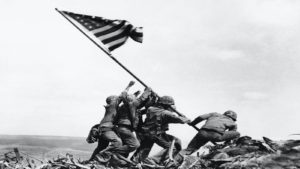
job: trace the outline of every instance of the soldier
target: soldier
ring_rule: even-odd
[[[143,117],[144,116],[145,116],[149,107],[155,105],[158,99],[158,97],[155,92],[151,92],[151,94],[146,101],[142,109],[137,109],[137,113],[136,116],[137,122],[136,126],[137,126],[135,130],[136,136],[140,143],[145,139],[144,136],[144,132],[142,128],[144,122]],[[138,162],[133,157],[132,160]]]
[[[142,125],[143,135],[144,138],[142,140],[141,145],[134,154],[132,159],[135,161],[140,162],[144,161],[148,156],[154,143],[158,144],[160,146],[165,149],[169,149],[171,145],[174,138],[175,140],[175,148],[179,151],[181,148],[181,144],[179,139],[173,136],[166,133],[168,129],[168,123],[187,123],[191,121],[184,117],[177,116],[172,113],[171,106],[174,106],[174,99],[169,96],[164,96],[159,98],[157,102],[154,106],[150,106],[147,110],[146,117],[144,124]]]
[[[234,112],[230,110],[229,110],[222,114],[218,113],[210,113],[202,115],[196,118],[190,123],[188,124],[193,125],[195,125],[199,123],[204,120],[206,120],[206,123],[202,126],[200,130],[189,143],[186,149],[181,150],[175,157],[174,160],[178,162],[179,163],[181,163],[183,159],[183,155],[190,155],[196,151],[205,144],[210,141],[215,142],[229,141],[237,138],[241,135],[240,134],[237,130],[237,125],[235,122],[237,118],[237,114]]]
[[[115,131],[115,124],[114,126],[115,118],[117,113],[117,109],[121,101],[121,98],[123,97],[113,95],[111,96],[109,96],[106,100],[107,104],[105,107],[105,114],[99,125],[99,130],[100,138],[106,142],[110,143],[107,148],[101,151],[102,152],[108,151],[110,152],[115,150],[122,145],[122,141]],[[101,153],[96,156],[99,161],[101,157]]]
[[[116,122],[117,128],[117,132],[121,139],[122,139],[123,145],[117,148],[117,151],[121,154],[127,157],[129,153],[135,151],[140,145],[139,141],[137,139],[133,133],[137,128],[138,120],[137,109],[139,109],[144,105],[148,98],[151,94],[152,93],[151,88],[146,88],[142,95],[141,96],[137,98],[136,95],[127,94],[125,97],[123,102],[124,104],[119,107],[117,114]]]
[[[99,125],[99,133],[102,141],[109,142],[109,143],[108,147],[103,150],[99,153],[96,156],[99,161],[101,161],[103,157],[103,156],[107,155],[104,153],[116,153],[118,152],[118,148],[122,146],[122,141],[115,131],[115,124],[117,112],[119,105],[124,99],[125,98],[130,87],[134,85],[134,81],[131,81],[123,92],[122,92],[120,96],[114,95],[107,97],[106,101],[107,105],[103,107],[105,107],[105,112],[104,116]]]
[[[109,141],[103,139],[100,134],[99,131],[99,124],[94,125],[92,128],[91,128],[88,136],[86,140],[87,142],[87,143],[91,144],[97,142],[98,142],[98,144],[90,158],[87,162],[94,160],[95,160],[96,155],[101,151],[103,150],[109,145]]]

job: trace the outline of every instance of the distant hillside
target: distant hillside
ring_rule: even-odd
[[[42,159],[55,157],[58,155],[65,155],[66,153],[70,153],[78,157],[85,159],[89,157],[96,146],[96,144],[90,144],[86,143],[85,138],[81,137],[76,137],[54,136],[41,136],[19,135],[0,135],[0,155],[13,150],[14,147],[16,147],[22,152],[27,153],[34,156]]]

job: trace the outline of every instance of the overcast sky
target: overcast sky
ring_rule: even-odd
[[[91,126],[99,122],[103,116],[106,97],[112,94],[119,94],[133,78],[116,64],[61,16],[54,8],[115,19],[126,19],[136,26],[144,26],[144,42],[140,44],[130,40],[122,47],[114,51],[113,55],[160,95],[170,95],[174,97],[178,110],[192,119],[202,114],[212,112],[223,112],[230,109],[238,113],[238,128],[242,135],[247,135],[260,139],[263,135],[273,139],[286,139],[291,134],[300,133],[299,115],[300,105],[300,1],[292,0],[230,0],[226,1],[214,0],[153,0],[149,1],[135,0],[128,1],[120,0],[88,0],[84,1],[74,0],[25,0],[0,0],[0,18],[2,22],[0,33],[0,111],[1,119],[0,134],[60,135],[71,136],[86,136]],[[188,141],[197,133],[194,129],[186,125],[171,125],[170,133]],[[137,83],[131,91],[143,90],[142,86]]]

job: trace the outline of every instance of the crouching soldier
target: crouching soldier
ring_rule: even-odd
[[[88,136],[86,140],[87,142],[87,143],[91,144],[97,142],[98,142],[98,144],[94,151],[93,152],[90,158],[87,162],[90,161],[95,160],[96,155],[103,150],[109,145],[109,142],[108,141],[103,139],[100,134],[99,131],[99,124],[94,125],[92,128],[91,128]]]
[[[117,113],[117,109],[121,101],[121,97],[119,96],[111,95],[113,96],[109,96],[106,100],[107,105],[105,107],[105,114],[99,125],[99,132],[100,138],[102,141],[103,139],[105,144],[108,143],[110,144],[103,150],[102,148],[101,152],[105,151],[110,152],[114,151],[116,149],[122,145],[122,141],[115,131],[115,124],[114,126],[115,118]],[[100,160],[102,160],[98,158],[103,158],[101,157],[101,153],[98,153],[97,157],[99,161]]]
[[[142,123],[143,138],[141,142],[140,146],[134,154],[132,159],[137,162],[141,162],[145,160],[148,156],[154,144],[155,143],[161,147],[168,150],[171,146],[173,140],[175,140],[175,147],[177,151],[181,150],[181,144],[179,139],[165,132],[168,130],[168,123],[187,123],[191,121],[184,117],[174,115],[171,109],[171,106],[174,106],[174,99],[169,96],[164,96],[159,98],[157,102],[154,106],[150,106],[147,110],[146,114],[146,118],[143,124]]]
[[[96,155],[97,160],[99,161],[103,160],[103,157],[106,156],[106,153],[118,153],[118,148],[122,146],[122,141],[120,137],[117,134],[115,130],[115,125],[117,113],[118,108],[120,104],[124,99],[130,87],[134,85],[134,81],[131,81],[123,92],[119,96],[115,95],[114,95],[107,97],[106,102],[107,104],[103,107],[105,107],[105,113],[99,125],[99,131],[100,139],[103,140],[104,144],[106,145],[108,141],[109,145],[106,148]]]
[[[206,120],[206,122],[201,128],[199,131],[190,142],[187,147],[187,148],[182,150],[176,155],[174,159],[177,163],[181,163],[184,155],[190,155],[196,151],[205,144],[210,141],[215,142],[229,141],[237,138],[241,135],[240,134],[237,130],[237,125],[235,122],[237,118],[237,114],[234,112],[229,110],[222,114],[216,113],[210,113],[202,115],[201,115],[195,119],[190,123],[188,124],[193,125],[195,125],[199,123],[204,120]]]
[[[108,96],[106,100],[107,105],[103,107],[105,107],[105,112],[104,116],[99,124],[94,125],[91,129],[87,138],[86,141],[91,144],[97,141],[98,143],[97,147],[96,148],[90,158],[89,161],[95,160],[99,160],[99,154],[101,151],[108,150],[112,150],[122,145],[122,141],[121,140],[114,130],[114,122],[117,111],[117,108],[121,101],[121,98],[118,96]]]

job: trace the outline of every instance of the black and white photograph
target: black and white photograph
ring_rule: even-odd
[[[300,76],[300,1],[288,0],[146,0],[0,0],[0,16],[2,23],[0,30],[0,169],[253,169],[295,169],[300,168]]]

